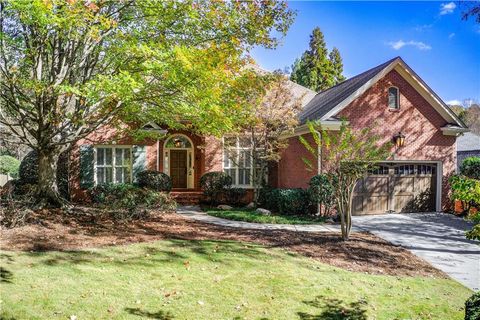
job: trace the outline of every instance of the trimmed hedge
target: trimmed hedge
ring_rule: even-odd
[[[335,199],[334,195],[335,189],[331,182],[326,174],[319,174],[312,177],[309,183],[309,187],[308,191],[312,204],[318,205],[325,208],[327,213],[334,207],[335,203]]]
[[[123,212],[119,212],[115,213],[115,217],[120,219],[131,218],[139,218],[143,216],[136,214],[147,208],[153,208],[167,211],[176,209],[176,203],[166,192],[159,192],[148,189],[141,188],[130,184],[102,184],[91,188],[88,192],[93,203],[103,206],[114,211],[120,211],[125,210],[130,214],[122,215]]]
[[[469,157],[464,159],[460,167],[460,173],[465,176],[474,179],[480,180],[480,157]]]
[[[226,190],[230,189],[232,184],[232,179],[229,175],[224,172],[216,171],[218,172],[209,172],[204,174],[200,179],[200,185],[205,195],[209,198],[211,203],[218,203],[219,199],[225,194]]]
[[[480,292],[475,292],[465,303],[465,320],[476,320],[480,319]]]
[[[162,191],[167,192],[171,191],[172,187],[172,181],[170,177],[165,173],[153,170],[145,170],[137,173],[137,182],[140,187],[142,187],[157,191]]]
[[[311,203],[309,193],[305,190],[300,188],[288,189],[284,189],[265,187],[260,190],[259,199],[259,203],[264,207],[277,213],[288,215],[305,215],[309,213]]]

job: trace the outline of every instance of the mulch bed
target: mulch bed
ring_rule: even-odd
[[[74,214],[64,215],[46,210],[37,212],[33,222],[21,227],[0,230],[0,248],[4,250],[40,251],[56,250],[62,251],[167,239],[203,240],[233,240],[257,243],[269,247],[281,248],[307,256],[330,265],[353,271],[377,274],[440,277],[446,277],[445,274],[403,248],[391,244],[369,233],[353,233],[347,242],[341,241],[339,233],[310,233],[281,230],[260,230],[228,228],[194,221],[174,213],[154,213],[150,218],[143,220],[120,222],[92,213],[93,208],[78,208]]]

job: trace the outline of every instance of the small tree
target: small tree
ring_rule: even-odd
[[[292,132],[298,123],[297,116],[301,108],[301,104],[303,95],[295,94],[292,90],[292,84],[287,77],[279,72],[275,72],[272,74],[262,75],[258,74],[254,75],[257,81],[249,81],[250,88],[244,88],[248,94],[246,98],[246,102],[250,106],[245,109],[249,111],[244,117],[241,128],[241,135],[250,141],[251,145],[250,161],[251,165],[254,169],[250,171],[250,180],[254,188],[254,203],[258,202],[259,189],[263,186],[267,172],[269,163],[280,161],[281,153],[288,145],[288,140],[282,137],[287,133]],[[230,158],[236,163],[235,159],[240,159],[234,151],[230,153]],[[255,82],[255,86],[250,85]]]
[[[313,122],[308,123],[309,130],[314,139],[314,146],[301,135],[300,141],[316,160],[321,156],[322,171],[326,173],[326,176],[334,187],[334,195],[337,211],[340,216],[342,236],[343,240],[348,240],[352,225],[352,204],[354,190],[358,180],[363,177],[381,161],[386,160],[390,154],[390,142],[379,146],[379,137],[372,133],[371,128],[365,128],[356,132],[348,126],[345,120],[343,121],[339,131],[331,131],[323,130],[320,125]],[[304,158],[307,168],[311,170],[314,167],[310,160]],[[320,146],[321,151],[320,155],[318,151]]]

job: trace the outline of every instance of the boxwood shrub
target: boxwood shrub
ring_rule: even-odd
[[[218,172],[210,172],[206,173],[201,177],[200,181],[200,185],[202,189],[204,194],[208,197],[211,203],[218,203],[219,199],[224,196],[226,191],[231,188],[232,183],[232,179],[229,175],[224,172],[216,171]]]
[[[278,213],[288,215],[305,215],[309,213],[311,204],[309,194],[306,190],[299,188],[285,189],[265,187],[261,189],[259,196],[259,202],[261,206]]]
[[[153,170],[145,170],[137,173],[137,182],[140,187],[142,187],[157,191],[163,191],[167,192],[171,191],[172,187],[172,181],[170,177],[165,173]]]
[[[460,173],[465,176],[474,179],[480,180],[480,157],[469,157],[464,159],[460,167]]]
[[[175,210],[176,206],[176,202],[171,197],[168,193],[156,191],[128,184],[103,184],[92,187],[89,191],[90,197],[93,203],[105,208],[113,212],[115,218],[121,219],[130,218],[140,218],[144,216],[140,214],[147,208],[165,211]]]
[[[476,320],[480,319],[480,292],[475,292],[465,303],[465,320]]]

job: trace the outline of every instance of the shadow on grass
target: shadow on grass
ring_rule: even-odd
[[[179,263],[183,264],[190,259],[194,258],[200,258],[206,261],[220,263],[224,265],[230,265],[233,260],[248,257],[254,259],[259,259],[266,254],[261,247],[257,246],[228,241],[194,240],[187,241],[183,240],[161,241],[157,246],[150,244],[148,246],[128,247],[111,247],[96,251],[80,250],[76,250],[57,252],[27,252],[29,256],[37,258],[36,264],[52,266],[87,264],[95,264],[99,263],[122,266],[128,265],[133,266],[154,267],[160,263]]]
[[[0,267],[0,282],[3,283],[12,283],[13,276],[12,272],[11,272],[3,267]]]
[[[298,315],[301,320],[366,320],[367,318],[366,311],[367,301],[361,300],[347,304],[338,299],[321,296],[317,296],[313,301],[304,301],[305,304],[316,308],[321,309],[321,313],[316,315],[303,312],[297,312]]]
[[[133,315],[138,316],[144,318],[156,319],[165,320],[170,320],[174,319],[173,315],[169,312],[162,311],[162,310],[155,312],[151,312],[143,310],[139,308],[125,308],[125,311]]]

